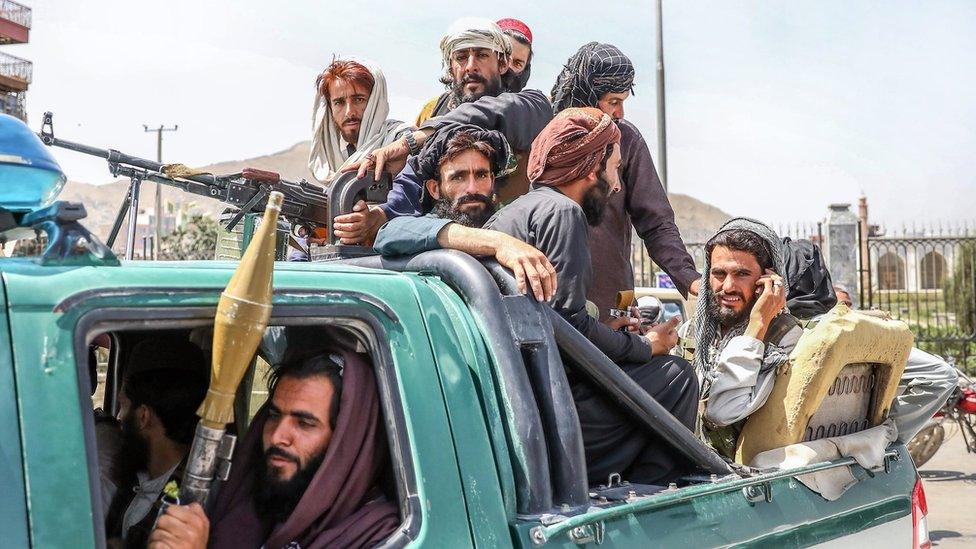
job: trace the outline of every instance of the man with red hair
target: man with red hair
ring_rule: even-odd
[[[390,144],[414,129],[399,120],[388,119],[389,109],[385,76],[378,67],[351,60],[335,59],[316,80],[316,93],[313,109],[313,131],[308,166],[314,177],[325,186],[329,186],[344,166],[356,164],[380,147]],[[335,235],[350,241],[360,241],[366,233],[373,233],[386,219],[386,214],[380,206],[367,207],[366,202],[360,201],[351,213],[336,217],[335,221],[341,224]]]

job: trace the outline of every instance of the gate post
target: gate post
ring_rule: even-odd
[[[847,203],[830,204],[827,225],[827,246],[825,252],[827,263],[834,283],[842,285],[849,290],[855,307],[859,307],[858,276],[858,250],[859,246],[858,229],[859,219],[851,210],[851,204]]]

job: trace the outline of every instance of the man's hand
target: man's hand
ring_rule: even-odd
[[[498,241],[495,251],[496,260],[503,266],[513,271],[520,292],[526,293],[526,280],[527,278],[533,293],[538,301],[549,301],[555,293],[557,286],[556,270],[545,255],[534,247],[511,236],[501,233],[497,233]]]
[[[770,269],[766,269],[766,274],[759,279],[757,286],[762,284],[762,292],[757,299],[750,314],[749,322],[744,334],[763,341],[767,330],[775,317],[782,311],[786,304],[786,292],[782,278]]]
[[[155,528],[150,536],[148,545],[150,549],[206,549],[209,533],[209,521],[202,508],[197,502],[186,506],[173,505],[168,507],[163,515],[159,517]]]
[[[679,339],[677,329],[679,322],[679,317],[673,317],[666,322],[657,325],[650,328],[644,336],[651,347],[653,356],[668,354],[673,347],[677,345]]]
[[[611,317],[603,322],[614,330],[618,330],[622,328],[627,328],[627,331],[633,332],[637,332],[641,331],[640,322],[640,312],[638,307],[630,307],[629,310],[630,315],[626,317]]]
[[[689,293],[693,295],[698,296],[701,282],[701,278],[694,280],[691,284],[689,289]]]
[[[368,206],[365,201],[359,200],[353,208],[353,213],[337,216],[333,222],[333,232],[340,240],[341,244],[358,244],[371,245],[379,229],[387,220],[385,212],[379,206]]]

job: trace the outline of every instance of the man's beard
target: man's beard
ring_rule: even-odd
[[[147,441],[140,436],[135,420],[135,411],[130,409],[130,413],[123,417],[120,425],[121,439],[120,447],[113,477],[120,480],[135,479],[136,473],[147,469],[149,453]]]
[[[581,206],[588,224],[595,227],[601,223],[605,214],[609,196],[609,191],[610,187],[604,173],[600,173],[598,177],[596,185],[592,187],[584,194]]]
[[[435,201],[433,212],[438,217],[451,220],[463,226],[477,228],[481,228],[494,213],[496,208],[491,198],[485,195],[477,194],[466,194],[453,201],[443,196]],[[461,209],[462,206],[471,203],[479,203],[483,205],[482,209],[470,212]]]
[[[359,139],[359,135],[362,128],[362,121],[358,118],[353,117],[343,120],[343,126],[340,126],[339,129],[344,141],[348,144],[357,145]],[[344,124],[351,121],[356,121],[360,123],[360,124],[350,135],[346,135],[347,130],[344,129]]]
[[[745,297],[737,292],[728,294],[723,291],[713,293],[708,302],[708,311],[710,316],[716,319],[723,328],[729,328],[741,324],[747,320],[753,307],[755,300],[746,303]],[[745,302],[745,306],[740,313],[721,305],[721,299],[726,296],[737,296]]]
[[[503,89],[503,84],[500,74],[490,80],[482,75],[474,73],[471,73],[464,76],[460,82],[455,82],[452,86],[452,93],[458,99],[460,103],[469,103],[477,100],[484,96],[494,97],[499,95]],[[477,93],[465,93],[464,86],[472,82],[483,83],[484,91]]]
[[[255,489],[255,506],[258,514],[270,524],[278,524],[284,522],[294,510],[324,460],[326,450],[315,456],[303,467],[296,456],[272,445],[264,454],[264,467],[259,468],[257,482]],[[282,480],[274,476],[267,459],[273,455],[283,457],[291,460],[299,467],[289,480]]]

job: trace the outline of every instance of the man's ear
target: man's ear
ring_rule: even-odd
[[[433,179],[427,179],[426,184],[427,190],[431,197],[435,199],[435,200],[440,199],[440,192],[439,185],[438,181]]]
[[[147,405],[143,404],[132,410],[135,415],[136,425],[142,432],[148,429],[154,418],[154,413]]]

